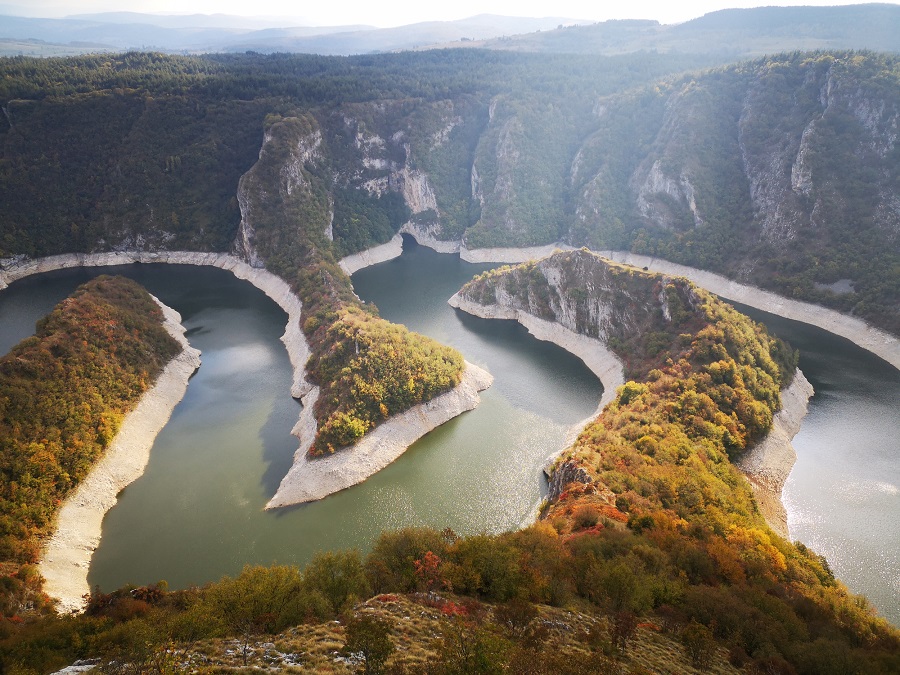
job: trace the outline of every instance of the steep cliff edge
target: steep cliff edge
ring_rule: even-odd
[[[538,326],[537,336],[553,341],[580,356],[602,379],[605,390],[598,419],[587,423],[585,430],[556,466],[551,476],[551,512],[557,512],[571,482],[581,485],[573,493],[593,495],[611,517],[625,518],[635,499],[650,506],[642,489],[635,496],[621,476],[603,478],[615,464],[588,458],[582,451],[594,444],[600,429],[616,430],[626,423],[635,427],[619,440],[635,444],[631,460],[650,467],[668,463],[659,454],[660,445],[679,437],[688,438],[694,452],[721,453],[736,461],[740,458],[757,487],[766,490],[764,514],[776,531],[786,536],[784,518],[772,505],[794,461],[790,440],[799,427],[812,388],[795,368],[796,356],[780,341],[770,338],[763,329],[686,280],[659,275],[612,263],[584,249],[557,253],[543,260],[487,272],[466,285],[450,302],[460,308],[485,317],[515,319],[529,327]],[[788,405],[782,408],[778,389],[790,382],[786,392]],[[605,452],[602,444],[590,452]],[[623,365],[630,382],[622,379]]]
[[[389,242],[401,228],[442,252],[564,244],[649,255],[716,272],[793,298],[822,304],[900,334],[900,293],[896,284],[900,231],[900,201],[897,196],[900,107],[897,56],[866,53],[793,53],[657,81],[679,65],[672,55],[642,55],[640,61],[553,56],[503,56],[458,52],[409,56],[400,70],[388,55],[356,63],[304,57],[244,55],[224,61],[140,55],[82,59],[77,69],[30,61],[2,63],[5,114],[0,125],[0,151],[4,169],[0,190],[0,257],[41,256],[77,251],[232,250],[252,266],[290,264],[312,240],[336,260]],[[266,204],[250,197],[263,187],[292,223],[282,233],[267,226]],[[109,63],[139,84],[133,90],[108,81]],[[260,184],[250,167],[279,161],[286,160]],[[272,142],[293,135],[298,146],[292,158]],[[461,83],[455,63],[459,58],[472,68]],[[82,134],[84,119],[95,120],[92,140]]]

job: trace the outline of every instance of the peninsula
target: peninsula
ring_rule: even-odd
[[[0,539],[6,564],[24,566],[43,560],[42,570],[53,576],[52,591],[63,596],[66,608],[77,605],[86,587],[86,561],[99,538],[102,515],[111,507],[119,490],[142,473],[152,439],[184,392],[189,377],[199,364],[198,353],[186,346],[175,313],[161,307],[142,287],[125,278],[101,276],[81,286],[37,324],[36,335],[19,343],[0,362],[0,459],[4,468],[0,493],[2,512]],[[50,541],[41,555],[42,544],[54,528],[60,536]],[[128,415],[138,407],[142,411],[136,417]],[[67,499],[60,512],[61,499]]]

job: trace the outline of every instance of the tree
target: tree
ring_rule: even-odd
[[[317,554],[304,570],[303,578],[305,590],[320,593],[327,601],[332,611],[338,613],[350,605],[354,599],[368,596],[369,587],[358,551],[352,551],[333,553],[329,552]]]
[[[682,631],[681,640],[687,654],[695,668],[702,670],[707,668],[716,649],[716,643],[711,630],[702,624],[693,621]]]
[[[394,645],[390,637],[390,626],[386,621],[370,616],[353,617],[347,622],[346,633],[346,641],[343,650],[345,654],[357,654],[363,656],[364,672],[368,675],[376,675],[383,672],[386,661],[395,650]]]

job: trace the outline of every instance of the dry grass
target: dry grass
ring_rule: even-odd
[[[283,673],[321,673],[346,674],[358,672],[359,664],[341,654],[344,643],[344,625],[340,620],[297,626],[277,635],[242,639],[208,640],[177,648],[173,653],[178,667],[197,674],[278,672]],[[406,596],[392,594],[378,596],[356,606],[353,614],[374,616],[389,623],[395,651],[388,663],[388,673],[423,673],[428,662],[438,657],[441,639],[456,620],[458,610],[465,605],[474,620],[491,622],[493,606],[472,603],[450,595],[430,593]],[[676,635],[667,633],[651,622],[640,624],[626,651],[615,655],[625,674],[657,673],[662,674],[682,674],[699,673],[688,661]],[[607,617],[592,613],[538,605],[537,621],[545,630],[544,649],[575,657],[603,647],[594,636],[606,636],[608,627]],[[728,664],[724,650],[720,650],[718,657],[705,673],[732,675],[740,672]]]

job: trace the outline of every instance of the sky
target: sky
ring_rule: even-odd
[[[312,26],[362,24],[386,27],[432,20],[454,20],[485,13],[519,16],[541,17],[550,16],[599,21],[613,19],[654,19],[664,23],[678,23],[722,8],[773,5],[834,5],[863,4],[852,0],[774,0],[760,2],[752,0],[632,0],[628,3],[576,0],[457,0],[445,3],[387,0],[243,0],[30,0],[26,3],[9,0],[0,5],[0,12],[45,17],[108,11],[130,11],[152,13],[183,14],[197,13],[206,14],[220,13],[247,16],[291,17],[299,25]],[[28,9],[8,11],[12,4],[20,4]]]

